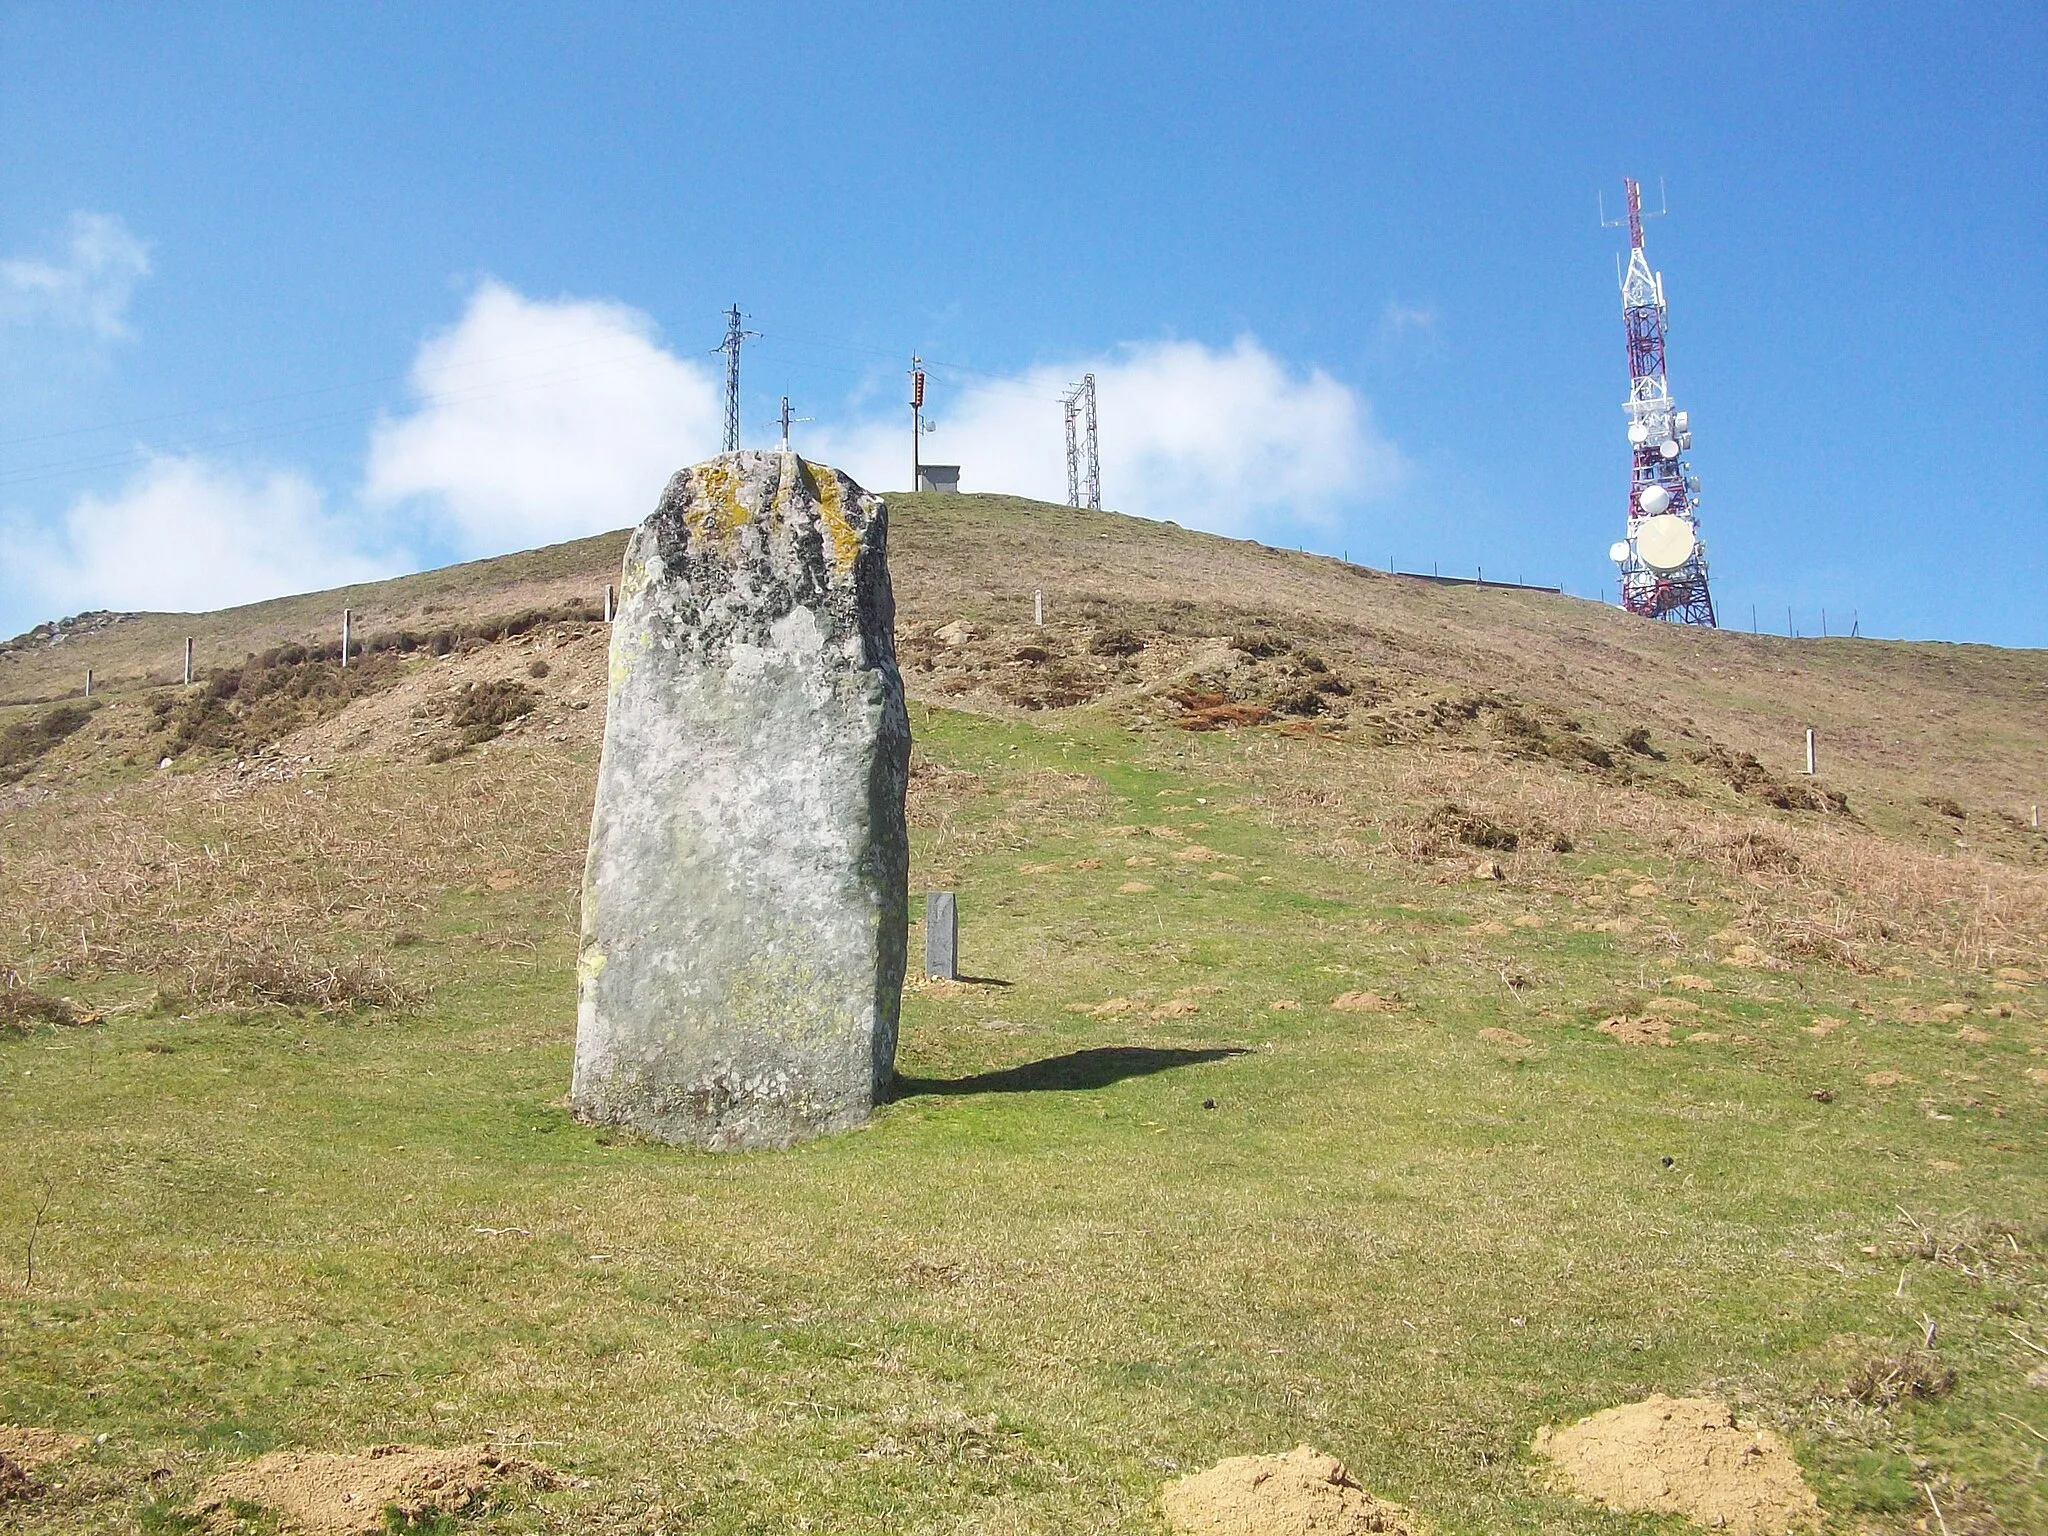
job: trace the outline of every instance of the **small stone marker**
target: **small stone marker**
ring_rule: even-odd
[[[723,1151],[778,1146],[861,1123],[891,1082],[907,946],[908,844],[904,812],[910,733],[893,646],[894,607],[886,560],[886,505],[838,472],[782,452],[730,452],[677,474],[628,545],[610,644],[609,703],[583,893],[577,1044],[570,1102],[580,1117]]]
[[[927,977],[954,980],[958,978],[957,906],[955,892],[935,891],[926,894],[924,971]]]

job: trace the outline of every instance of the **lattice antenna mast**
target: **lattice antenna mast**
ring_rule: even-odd
[[[910,406],[913,432],[913,475],[909,488],[914,492],[922,489],[921,439],[924,432],[923,407],[925,395],[926,376],[921,357],[913,355],[910,368],[911,394]]]
[[[1620,598],[1627,611],[1680,623],[1715,625],[1705,549],[1698,532],[1699,481],[1683,456],[1691,447],[1688,415],[1674,406],[1666,371],[1666,307],[1661,275],[1650,268],[1644,248],[1643,221],[1667,211],[1643,212],[1638,183],[1625,180],[1629,257],[1620,285],[1631,384],[1626,408],[1632,464],[1627,506],[1627,537],[1610,551],[1620,568]],[[1606,221],[1602,204],[1603,226],[1617,228],[1622,221]]]
[[[1084,505],[1082,497],[1085,488],[1087,508],[1101,510],[1099,455],[1095,378],[1091,371],[1062,395],[1065,420],[1069,505],[1078,508]]]
[[[724,451],[737,451],[740,445],[740,367],[742,342],[759,334],[743,328],[743,317],[736,303],[727,313],[728,326],[724,339],[716,350],[726,357],[726,384],[724,438]]]

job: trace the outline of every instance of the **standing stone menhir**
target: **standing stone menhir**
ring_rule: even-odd
[[[611,643],[609,703],[583,895],[578,1028],[571,1100],[580,1117],[718,1149],[773,1147],[863,1122],[891,1080],[906,952],[908,849],[904,812],[910,734],[893,648],[893,601],[886,561],[886,506],[841,473],[785,453],[734,452],[678,473],[628,545]]]

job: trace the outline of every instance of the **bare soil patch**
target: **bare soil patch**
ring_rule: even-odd
[[[57,1460],[83,1449],[87,1443],[85,1437],[37,1427],[0,1425],[0,1454],[27,1470],[47,1462]]]
[[[1346,991],[1333,999],[1329,1005],[1334,1010],[1352,1012],[1390,1012],[1400,1008],[1398,998],[1383,996],[1376,991]]]
[[[1541,1429],[1531,1449],[1554,1466],[1557,1481],[1571,1492],[1617,1512],[1677,1515],[1732,1536],[1781,1536],[1819,1528],[1822,1510],[1782,1440],[1766,1427],[1740,1425],[1728,1405],[1708,1398],[1671,1398],[1657,1393],[1644,1401],[1602,1411],[1561,1430]]]
[[[1603,1020],[1594,1026],[1597,1031],[1609,1035],[1623,1044],[1672,1046],[1671,1021],[1667,1017],[1618,1015]]]
[[[544,1467],[510,1457],[488,1444],[443,1449],[385,1444],[354,1454],[275,1452],[214,1477],[204,1486],[200,1510],[211,1513],[237,1500],[276,1512],[292,1525],[316,1536],[347,1536],[384,1530],[389,1509],[414,1522],[436,1514],[457,1514],[472,1509],[503,1484],[513,1481],[540,1488],[555,1486],[556,1480]]]
[[[1234,1457],[1165,1485],[1160,1498],[1170,1530],[1183,1536],[1359,1536],[1363,1533],[1394,1533],[1398,1536],[1418,1536],[1427,1529],[1408,1508],[1379,1499],[1362,1488],[1336,1459],[1304,1446],[1287,1453]]]
[[[82,1437],[39,1428],[0,1425],[0,1506],[31,1498],[43,1491],[43,1485],[34,1475],[34,1469],[43,1462],[57,1460],[83,1448],[87,1441]]]

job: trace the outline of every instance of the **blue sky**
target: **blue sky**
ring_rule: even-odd
[[[902,372],[913,349],[932,359],[933,459],[962,461],[967,489],[1060,493],[1059,385],[1090,367],[1103,376],[1104,501],[1112,507],[1402,567],[1525,577],[1610,596],[1627,479],[1615,231],[1596,227],[1595,194],[1616,207],[1624,174],[1667,184],[1671,215],[1648,226],[1671,306],[1671,384],[1692,418],[1703,527],[1724,623],[1810,633],[1857,619],[1866,633],[2048,645],[2048,489],[2044,444],[2048,22],[2039,6],[1150,7],[195,6],[7,4],[0,22],[0,632],[83,607],[204,607],[625,525],[651,509],[665,471],[717,447],[714,344],[732,301],[764,335],[746,351],[747,442],[767,446],[778,396],[794,396],[800,446],[890,490],[907,478]]]

